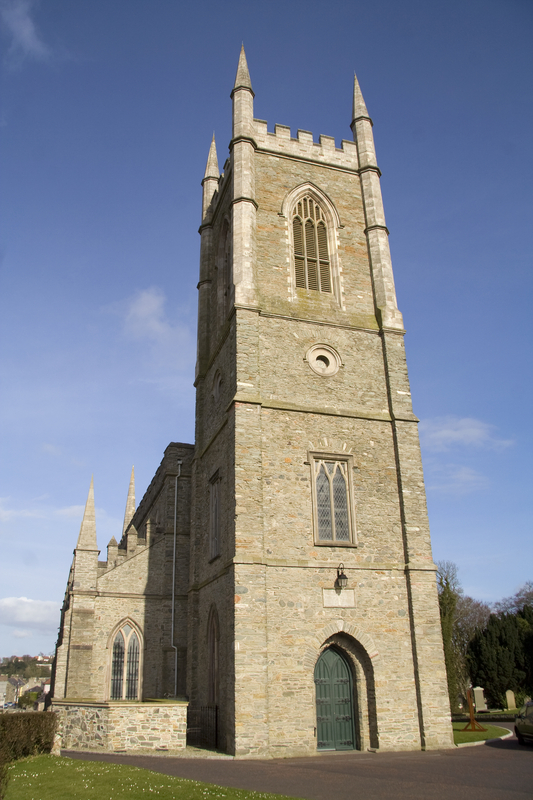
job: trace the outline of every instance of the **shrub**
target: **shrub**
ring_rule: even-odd
[[[18,706],[21,708],[29,707],[33,707],[34,704],[37,700],[38,696],[38,692],[27,692],[18,699]]]
[[[7,788],[8,780],[8,761],[6,749],[4,745],[3,741],[0,741],[0,800],[4,799]]]
[[[7,762],[27,756],[50,752],[52,748],[57,724],[57,714],[49,712],[31,712],[27,713],[0,714],[0,755],[0,759]]]

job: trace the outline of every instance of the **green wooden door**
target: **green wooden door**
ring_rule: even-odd
[[[316,690],[317,735],[317,746],[319,750],[351,750],[355,748],[353,709],[353,689],[351,672],[344,658],[335,650],[330,648],[323,652],[317,662],[314,675]]]

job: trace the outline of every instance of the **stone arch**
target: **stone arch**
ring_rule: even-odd
[[[328,218],[327,221],[334,228],[339,228],[343,227],[336,207],[327,194],[311,182],[305,182],[295,187],[286,194],[283,200],[280,212],[281,216],[289,218],[295,203],[306,194],[312,195],[315,199],[324,209]]]
[[[379,653],[371,637],[355,625],[341,619],[327,624],[318,636],[314,637],[304,655],[303,664],[313,674],[317,660],[326,649],[332,647],[341,652],[351,669],[353,678],[354,694],[353,701],[357,735],[357,749],[363,750],[368,747],[379,748],[374,670],[374,666],[379,660]]]
[[[286,221],[289,245],[290,289],[292,299],[297,299],[294,271],[294,252],[293,229],[291,222],[293,209],[300,199],[307,195],[313,198],[323,211],[326,219],[327,238],[330,257],[332,288],[332,295],[341,306],[342,289],[341,280],[341,265],[338,250],[338,229],[343,227],[339,214],[334,204],[325,192],[311,182],[305,182],[295,187],[287,193],[282,203],[280,214]]]
[[[313,669],[317,659],[317,655],[324,645],[325,640],[338,633],[345,633],[360,643],[367,653],[373,664],[377,662],[380,656],[376,646],[372,638],[361,629],[345,620],[340,619],[330,623],[323,628],[320,634],[313,637],[303,656],[303,665],[308,669]]]
[[[130,617],[125,617],[115,624],[110,633],[107,639],[106,648],[107,653],[106,664],[106,685],[105,696],[107,700],[111,699],[112,692],[111,687],[114,643],[118,633],[125,630],[128,626],[136,636],[138,641],[138,662],[136,668],[138,685],[135,699],[141,700],[143,695],[143,671],[144,649],[144,638],[141,627]],[[124,640],[129,641],[131,637],[130,633]],[[127,670],[127,661],[124,666]]]

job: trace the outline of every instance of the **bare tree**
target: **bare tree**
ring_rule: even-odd
[[[467,656],[468,646],[478,631],[486,628],[491,612],[490,606],[486,603],[474,599],[461,593],[458,597],[456,606],[452,637],[452,650],[455,661],[455,668],[457,679],[457,686],[459,694],[466,699],[466,693],[471,684],[471,680],[468,667]]]
[[[533,606],[533,581],[527,581],[516,593],[515,595],[505,598],[493,604],[492,605],[492,612],[500,615],[506,613],[516,613],[521,610],[524,606],[528,605]]]

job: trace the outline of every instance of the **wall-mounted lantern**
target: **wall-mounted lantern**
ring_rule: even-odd
[[[344,564],[340,563],[337,569],[337,575],[334,586],[335,588],[342,589],[346,588],[348,583],[348,579],[344,572]]]

